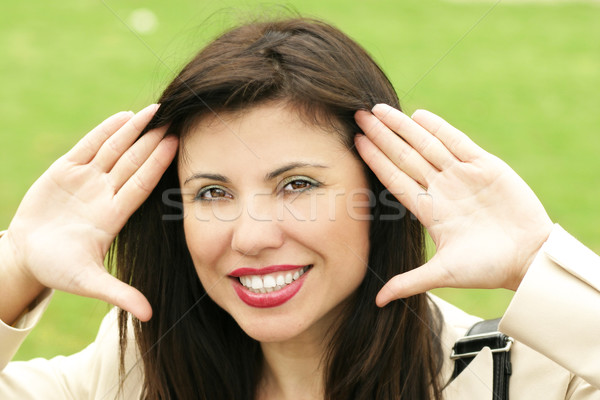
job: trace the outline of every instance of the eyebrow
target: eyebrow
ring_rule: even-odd
[[[324,168],[328,168],[327,166],[319,164],[308,163],[302,162],[294,162],[285,165],[273,171],[266,174],[264,180],[267,181],[271,180],[284,173],[293,169],[305,167]]]
[[[184,185],[193,180],[198,179],[202,179],[202,178],[211,180],[218,181],[225,183],[230,183],[229,179],[228,178],[224,176],[219,174],[203,173],[196,173],[189,177],[185,180]]]
[[[293,162],[280,167],[273,171],[266,174],[263,180],[267,181],[271,180],[284,173],[297,168],[307,167],[318,168],[328,168],[328,166],[318,164],[302,162]],[[219,174],[207,173],[196,173],[191,176],[185,180],[184,185],[193,180],[205,178],[206,179],[217,181],[225,183],[230,183],[229,179],[223,175]]]

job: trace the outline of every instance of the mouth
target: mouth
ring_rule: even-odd
[[[235,272],[230,277],[234,289],[239,298],[248,305],[259,308],[274,307],[282,304],[294,297],[301,287],[313,264],[291,269],[288,266],[281,271],[271,272],[267,274],[256,274],[257,270],[252,270],[253,274],[249,270],[245,270],[243,274],[239,272]]]
[[[238,279],[241,284],[250,291],[254,293],[268,293],[281,290],[300,278],[312,265],[308,265],[303,267],[292,270],[273,273],[262,275],[250,275],[240,276]]]

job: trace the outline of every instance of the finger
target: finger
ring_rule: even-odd
[[[412,213],[416,213],[417,199],[418,193],[424,191],[418,183],[395,165],[369,138],[364,135],[356,135],[355,140],[356,147],[361,157],[379,179],[384,186]]]
[[[418,294],[426,292],[433,289],[446,286],[440,276],[435,272],[435,268],[432,265],[433,259],[422,266],[399,275],[395,276],[386,283],[379,292],[376,297],[376,303],[379,307],[383,307],[391,301],[412,296]]]
[[[476,144],[465,134],[451,125],[440,117],[426,110],[418,110],[413,113],[412,118],[418,124],[438,138],[450,152],[460,160],[464,162],[472,161],[486,153],[483,149]]]
[[[114,134],[108,138],[98,151],[92,162],[95,165],[102,171],[106,172],[110,171],[126,150],[133,144],[150,121],[159,107],[156,103],[145,108],[139,112],[125,124]]]
[[[117,131],[128,121],[134,116],[134,113],[130,111],[126,112],[122,111],[109,117],[93,129],[80,140],[65,156],[67,160],[80,164],[85,164],[90,162],[107,139]]]
[[[118,161],[109,173],[109,178],[117,192],[125,183],[143,164],[150,156],[162,140],[167,129],[167,125],[158,129],[153,130],[147,133],[134,143],[132,147],[128,149]]]
[[[369,139],[396,165],[422,186],[428,187],[428,182],[438,171],[416,151],[400,137],[386,126],[375,116],[369,112],[362,110],[356,112],[355,117],[358,124]]]
[[[457,161],[451,152],[433,135],[409,117],[400,111],[386,104],[377,104],[372,108],[372,113],[388,127],[409,143],[424,159],[440,170],[446,169]]]
[[[169,136],[161,140],[156,148],[144,163],[122,187],[115,196],[115,200],[122,208],[125,220],[139,207],[152,191],[172,161],[176,153],[178,146],[178,139],[173,136]]]
[[[152,315],[152,307],[144,295],[136,289],[112,276],[102,268],[94,268],[98,273],[91,274],[91,276],[82,283],[81,292],[77,294],[93,297],[114,305],[132,314],[141,321],[148,321]]]

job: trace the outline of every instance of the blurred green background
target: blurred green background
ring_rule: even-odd
[[[387,71],[409,113],[420,107],[432,110],[469,134],[481,146],[508,162],[534,189],[552,218],[594,250],[600,253],[600,156],[600,23],[599,2],[516,2],[468,1],[380,0],[360,1],[338,0],[303,0],[282,3],[308,16],[315,16],[333,23],[361,43]],[[153,101],[191,54],[227,25],[262,14],[290,14],[278,5],[244,1],[116,1],[66,0],[58,2],[24,0],[0,5],[0,86],[1,156],[0,227],[7,227],[23,195],[37,177],[84,134],[107,116],[120,110],[138,110]],[[92,341],[101,319],[109,305],[57,292],[46,315],[19,351],[17,359],[73,353]],[[512,295],[505,290],[443,290],[435,292],[470,312],[487,318],[501,315]]]

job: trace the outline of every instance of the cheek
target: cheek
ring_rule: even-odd
[[[230,247],[230,229],[223,224],[200,220],[192,215],[186,214],[184,221],[184,229],[186,242],[199,280],[209,297],[224,310],[228,310],[227,305],[223,300],[229,287],[229,283],[228,279],[223,279],[223,271],[219,270],[218,266],[223,264],[222,260]]]
[[[340,191],[336,193],[332,190],[328,192],[296,199],[293,209],[302,215],[311,217],[303,220],[292,218],[286,229],[291,236],[300,240],[307,247],[315,250],[328,260],[328,264],[342,269],[346,267],[358,274],[365,274],[369,251],[370,207],[370,198],[362,192],[353,195]]]
[[[368,253],[369,243],[369,231],[372,217],[371,212],[371,207],[374,202],[368,189],[358,189],[349,193],[345,196],[336,199],[335,219],[341,236],[347,238],[348,244],[352,244],[352,248],[359,253],[356,255],[359,256],[366,262]]]
[[[367,192],[360,190],[338,199],[336,210],[335,225],[337,225],[335,229],[339,244],[338,258],[340,263],[339,269],[345,278],[340,280],[338,284],[353,287],[352,292],[362,281],[367,271],[368,265],[370,245],[369,236],[371,220],[371,203]]]
[[[199,277],[205,287],[209,282],[206,280],[212,280],[212,277],[217,275],[216,266],[221,255],[225,254],[226,250],[229,246],[230,235],[229,230],[224,224],[215,223],[201,220],[191,213],[186,213],[183,224],[184,228],[186,243]]]

